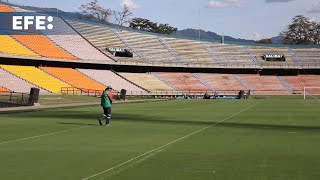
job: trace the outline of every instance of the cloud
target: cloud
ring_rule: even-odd
[[[121,1],[121,6],[126,5],[131,9],[138,9],[142,6],[136,3],[132,0],[121,0],[122,2]]]
[[[251,5],[247,2],[243,0],[212,0],[210,1],[209,2],[209,3],[207,7],[215,9],[228,8],[245,8],[250,6]]]
[[[265,0],[267,4],[268,3],[287,3],[292,1],[296,1],[294,0]]]
[[[310,13],[320,13],[320,1],[316,2],[313,4],[312,5],[308,10],[307,8],[307,12]]]

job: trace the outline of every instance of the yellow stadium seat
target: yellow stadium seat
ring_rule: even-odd
[[[35,67],[31,66],[20,66],[4,65],[0,65],[0,67],[13,74],[27,81],[40,87],[53,93],[60,93],[62,87],[73,87],[49,75],[43,71]]]
[[[17,56],[37,57],[41,57],[40,56],[28,49],[10,37],[6,35],[0,35],[0,53],[12,55]]]

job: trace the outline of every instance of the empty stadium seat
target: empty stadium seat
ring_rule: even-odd
[[[78,71],[74,69],[68,68],[45,67],[44,67],[40,67],[40,69],[61,80],[79,89],[82,89],[83,91],[92,90],[105,90],[105,86],[97,82],[85,75]]]
[[[46,90],[53,93],[60,93],[62,87],[71,87],[71,86],[53,77],[41,70],[35,67],[31,66],[20,66],[4,65],[0,65],[0,67],[9,72],[23,79],[28,82],[33,84]]]
[[[181,91],[188,92],[200,92],[211,91],[209,88],[204,85],[194,77],[193,77],[191,73],[170,73],[158,72],[160,73],[155,73],[165,81],[173,85]]]
[[[24,80],[16,76],[1,68],[0,69],[0,86],[2,86],[13,91],[13,92],[24,93],[29,93],[31,88],[35,87],[38,88],[40,88],[39,87]],[[40,89],[40,93],[43,94],[50,94],[49,92],[41,88]]]
[[[174,91],[174,89],[169,86],[165,84],[161,81],[152,75],[147,73],[120,73],[120,75],[131,81],[144,88],[150,91]]]
[[[40,56],[28,49],[24,46],[19,43],[10,37],[6,35],[0,35],[0,53],[16,56],[36,57],[40,57]]]
[[[37,53],[46,58],[59,59],[74,60],[78,59],[73,56],[69,54],[65,51],[51,42],[51,41],[44,36],[42,35],[13,35],[12,37],[16,40],[32,50]]]
[[[2,4],[0,4],[0,12],[13,12],[12,8],[9,7],[9,6]]]
[[[144,92],[146,91],[142,89],[128,81],[111,71],[107,70],[102,70],[82,69],[77,69],[77,70],[93,79],[98,82],[106,86],[111,85],[115,90],[119,91],[122,89],[126,89],[127,91],[138,92]]]
[[[96,61],[111,62],[109,63],[114,62],[113,60],[102,53],[90,44],[76,32],[66,23],[60,18],[55,18],[55,27],[53,30],[49,31],[45,31],[47,37],[57,44],[58,45],[79,59],[85,60]]]
[[[276,76],[263,76],[251,74],[239,74],[239,76],[243,82],[244,82],[249,86],[251,90],[253,90],[255,94],[268,94],[272,95],[285,94],[289,94],[288,90],[285,87]]]
[[[230,92],[238,92],[241,90],[245,90],[247,89],[243,86],[241,84],[238,80],[234,78],[232,74],[214,74],[202,73],[197,74],[204,80],[213,88],[217,91],[220,92],[225,92],[223,91]]]

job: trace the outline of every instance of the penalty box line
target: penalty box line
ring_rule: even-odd
[[[186,135],[180,138],[166,144],[154,149],[139,155],[122,163],[110,168],[95,174],[82,179],[83,180],[87,180],[110,171],[124,165],[129,163],[144,156],[159,150],[168,146],[175,143],[188,138],[205,130],[213,126],[215,126],[236,116],[255,107],[258,103],[255,103],[255,104],[228,117],[222,120],[211,124],[199,130]]]
[[[4,144],[8,144],[9,143],[21,141],[26,140],[38,138],[42,137],[47,136],[58,134],[68,132],[75,130],[85,128],[89,128],[87,127],[82,127],[78,128],[74,128],[61,131],[54,132],[40,135],[29,137],[17,139],[3,142],[0,142],[0,145]]]

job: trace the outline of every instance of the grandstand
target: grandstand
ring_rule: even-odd
[[[29,66],[20,66],[4,65],[0,65],[0,69],[1,68],[28,82],[44,89],[52,93],[60,93],[62,87],[69,87],[71,86],[53,77],[41,70],[35,67]],[[13,78],[9,80],[7,80],[7,82],[14,79]]]
[[[152,92],[153,91],[174,91],[174,89],[163,82],[151,74],[149,73],[120,73],[120,75],[124,77],[130,81],[135,83],[140,86]]]
[[[85,75],[81,73],[80,72],[70,68],[66,68],[48,67],[41,67],[38,69],[40,69],[54,77],[74,87],[85,91],[90,90],[94,90],[103,91],[106,87],[103,85],[97,82]]]
[[[263,46],[259,44],[221,43],[197,40],[145,32],[122,27],[99,24],[62,15],[55,18],[55,28],[51,31],[45,31],[41,34],[25,35],[0,35],[0,71],[1,75],[0,88],[16,92],[29,92],[30,87],[40,87],[43,94],[54,93],[61,93],[61,88],[88,89],[100,91],[110,84],[118,91],[125,89],[133,94],[151,94],[155,92],[164,92],[174,94],[178,92],[189,93],[202,93],[206,92],[225,93],[234,93],[241,90],[250,90],[254,94],[301,94],[304,86],[320,86],[317,80],[320,61],[319,56],[320,48],[272,46]],[[0,12],[29,12],[33,9],[7,4],[0,4]],[[110,49],[118,48],[128,50],[134,57],[123,57],[115,55]],[[285,61],[267,61],[262,58],[266,55],[280,55],[285,57]],[[285,72],[290,72],[288,76]]]
[[[34,87],[39,87],[35,85],[30,83],[25,80],[22,79],[17,76],[16,76],[1,68],[0,69],[0,84],[5,88],[9,89],[14,92],[27,93],[29,93],[31,88]],[[40,89],[40,93],[43,94],[49,94],[49,92],[41,88]]]

